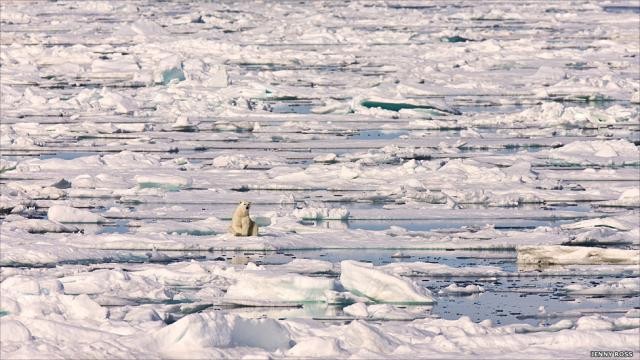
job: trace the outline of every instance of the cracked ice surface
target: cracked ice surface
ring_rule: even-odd
[[[5,0],[0,6],[0,329],[3,358],[231,358],[254,357],[389,358],[541,358],[585,358],[589,350],[631,350],[638,355],[638,252],[640,248],[639,145],[640,60],[638,4],[631,2],[464,2],[457,4],[406,1],[219,3],[204,4],[104,1],[32,3]],[[251,214],[260,227],[260,237],[237,238],[226,233],[232,212],[239,200],[252,201]]]

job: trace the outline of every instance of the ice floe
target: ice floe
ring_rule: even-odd
[[[566,287],[567,291],[572,294],[583,295],[632,295],[640,293],[640,278],[627,278],[619,281],[601,284],[591,287],[578,284],[573,284]]]
[[[402,277],[388,273],[378,268],[374,268],[371,264],[361,263],[354,261],[342,261],[341,266],[340,283],[347,289],[357,295],[364,296],[376,301],[384,302],[407,303],[433,303],[434,299],[430,295],[429,290],[419,286],[414,283],[409,279],[403,279]]]
[[[636,264],[640,263],[640,253],[636,250],[629,250],[602,248],[572,246],[522,246],[518,248],[518,263],[569,265],[567,264]]]

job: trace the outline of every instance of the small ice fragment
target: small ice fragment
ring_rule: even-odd
[[[197,126],[197,124],[192,123],[187,116],[179,116],[176,121],[172,126],[172,127],[175,131],[190,132],[195,132],[199,130]]]
[[[335,163],[337,158],[337,155],[333,153],[327,153],[329,154],[325,154],[319,155],[313,158],[313,161],[317,163],[323,163],[328,164]]]
[[[174,56],[169,56],[161,60],[158,64],[154,74],[154,81],[158,84],[167,85],[174,81],[178,82],[186,80],[183,69],[183,65],[180,57],[173,55]]]
[[[140,188],[161,188],[169,190],[177,190],[190,187],[192,184],[192,179],[185,177],[169,175],[136,175],[134,178]]]
[[[294,210],[292,214],[297,218],[304,220],[348,220],[350,213],[346,208],[339,208],[317,207],[305,207],[307,208],[298,209]]]
[[[368,316],[367,305],[363,303],[356,303],[351,305],[344,308],[343,311],[347,314],[355,317],[359,317],[363,318]]]
[[[397,252],[392,255],[391,254],[391,258],[409,258],[412,256],[406,255],[404,253],[400,252]]]
[[[630,310],[626,312],[624,316],[628,318],[640,318],[640,309],[630,309]]]
[[[481,286],[470,284],[464,287],[461,287],[454,283],[439,291],[440,294],[460,294],[460,295],[477,293],[484,292],[484,288]]]

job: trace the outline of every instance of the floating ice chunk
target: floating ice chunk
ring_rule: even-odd
[[[163,284],[169,285],[196,286],[205,283],[211,283],[218,280],[222,282],[221,287],[225,287],[229,284],[227,280],[223,278],[219,279],[211,270],[199,262],[189,262],[185,263],[177,263],[160,266],[147,267],[134,273],[141,276],[155,280]]]
[[[435,302],[427,289],[419,286],[407,279],[386,272],[370,264],[347,260],[341,262],[341,272],[340,281],[345,288],[357,295],[361,296],[365,296],[376,301],[385,302],[410,303],[431,303]]]
[[[212,165],[218,168],[241,169],[245,169],[249,168],[253,169],[260,168],[271,168],[275,166],[283,164],[282,160],[275,156],[263,155],[259,155],[257,154],[249,156],[242,154],[229,153],[218,156],[213,159]]]
[[[623,231],[628,231],[637,228],[639,221],[636,213],[632,213],[618,216],[590,219],[580,221],[568,224],[561,225],[561,228],[570,230],[579,229],[587,229],[597,227],[611,228]]]
[[[7,185],[8,188],[18,191],[25,194],[27,198],[34,199],[46,199],[55,200],[63,198],[65,194],[63,190],[53,187],[45,187],[35,184],[26,184],[19,182],[9,182]]]
[[[140,19],[136,21],[131,24],[131,29],[141,36],[147,37],[151,37],[160,36],[166,33],[163,28],[153,21]]]
[[[19,163],[17,166],[17,170],[21,172],[27,172],[46,171],[59,172],[63,170],[79,170],[93,167],[104,166],[104,163],[99,155],[95,156],[88,156],[67,160],[54,158],[43,160],[37,159],[33,159]]]
[[[334,267],[333,263],[327,261],[310,259],[295,259],[290,262],[282,265],[267,266],[267,270],[272,268],[275,270],[301,274],[306,273],[328,273],[334,271]]]
[[[182,62],[184,74],[187,79],[205,87],[222,88],[227,87],[229,83],[228,74],[225,65],[221,64],[212,64],[206,63],[200,59],[196,58],[190,58]]]
[[[131,114],[138,108],[133,99],[124,96],[103,88],[104,89],[100,92],[101,98],[99,99],[99,103],[101,107],[109,109],[113,109],[115,113],[122,114]]]
[[[341,166],[340,170],[338,174],[341,179],[349,180],[357,178],[361,173],[359,169],[348,166]]]
[[[325,302],[325,292],[336,288],[335,280],[331,279],[318,277],[310,277],[297,274],[285,273],[276,273],[269,271],[256,271],[246,270],[236,275],[237,282],[228,289],[224,299],[228,302],[233,303],[249,305],[289,305],[302,302]]]
[[[540,332],[556,332],[562,330],[571,329],[574,325],[574,321],[567,319],[563,319],[551,325],[547,326],[539,326],[535,327],[528,324],[521,326],[515,325],[514,329],[516,333],[521,334]]]
[[[155,83],[166,85],[170,84],[173,81],[185,81],[185,76],[183,70],[182,60],[179,56],[173,55],[164,58],[158,63],[154,72],[154,79]]]
[[[91,64],[91,71],[92,75],[98,75],[95,73],[104,73],[102,75],[106,75],[126,73],[132,74],[137,72],[139,69],[136,59],[132,56],[127,56],[123,57],[118,57],[114,59],[102,60],[104,59],[95,59]],[[83,95],[81,98],[76,97],[76,100],[80,100],[87,95]]]
[[[333,153],[327,153],[329,154],[325,154],[319,155],[313,158],[313,161],[317,163],[324,163],[328,164],[335,163],[337,158],[337,155]]]
[[[225,66],[220,64],[215,65],[210,65],[204,74],[203,84],[204,86],[221,88],[229,86],[229,77]]]
[[[630,318],[640,318],[640,309],[631,309],[625,313],[625,317]]]
[[[292,214],[297,218],[304,220],[348,220],[350,213],[346,208],[339,208],[317,207],[308,207],[300,209],[295,209]]]
[[[640,253],[634,250],[608,249],[589,247],[549,245],[545,246],[521,246],[517,248],[517,259],[518,263],[527,264],[535,264],[550,265],[555,264],[559,265],[582,264],[640,264]]]
[[[344,308],[343,307],[343,311],[347,314],[355,317],[359,317],[363,318],[368,316],[369,314],[367,310],[367,305],[363,303],[356,303],[351,305]]]
[[[566,79],[567,75],[565,70],[561,68],[554,66],[553,67],[544,65],[539,67],[535,73],[528,78],[535,81],[535,80],[542,81],[542,85],[551,85],[561,80]]]
[[[344,308],[343,311],[347,314],[359,318],[366,318],[370,320],[413,320],[419,318],[424,318],[426,314],[431,308],[430,306],[426,307],[422,306],[414,306],[407,308],[402,308],[389,304],[377,304],[367,305],[363,303],[357,303]]]
[[[606,227],[597,227],[597,228],[585,231],[578,234],[573,238],[562,244],[565,245],[577,245],[582,244],[586,245],[593,244],[619,244],[623,243],[634,244],[632,243],[640,244],[639,229],[637,228],[631,231],[619,231],[615,229]]]
[[[594,287],[590,287],[578,284],[573,284],[566,287],[567,291],[573,294],[586,295],[634,295],[640,293],[640,278],[626,278],[621,280],[600,284]]]
[[[599,140],[589,141],[579,141],[573,142],[556,149],[548,150],[549,158],[569,163],[583,164],[600,163],[633,164],[638,164],[640,161],[640,150],[632,143],[625,139],[606,141]]]
[[[177,131],[189,132],[193,132],[198,131],[198,129],[197,124],[192,123],[187,116],[179,116],[176,121],[172,126],[173,129]]]
[[[38,295],[63,294],[64,290],[64,286],[58,279],[52,278],[39,278],[23,275],[14,275],[3,280],[0,284],[0,290],[2,290],[3,295],[9,294],[10,295]]]
[[[5,7],[1,13],[0,11],[0,21],[9,24],[27,24],[31,22],[31,16],[21,12],[15,10],[10,7]]]
[[[167,220],[160,223],[144,224],[136,230],[137,233],[154,233],[185,234],[195,236],[200,236],[213,235],[219,232],[225,232],[228,225],[228,223],[222,221],[215,217],[211,217],[200,221],[186,222]]]
[[[101,166],[105,164],[110,167],[127,168],[134,168],[138,169],[144,167],[156,166],[160,164],[160,160],[158,156],[130,151],[125,150],[115,154],[110,154],[102,156],[100,160],[104,163],[95,164],[92,166]],[[104,177],[109,177],[114,178],[113,175],[100,174]]]
[[[630,102],[636,104],[640,104],[640,90],[638,90],[633,93],[630,99]]]
[[[119,270],[110,270],[106,269],[60,278],[66,294],[80,294],[103,295],[127,299],[141,299],[170,300],[173,295],[172,291],[168,288],[151,278]]]
[[[54,205],[49,208],[47,215],[48,215],[48,219],[54,221],[62,223],[102,223],[106,221],[101,215],[90,212],[87,210],[74,208],[72,207],[60,205]]]
[[[463,138],[481,138],[483,137],[479,132],[472,128],[467,128],[469,129],[465,129],[461,130],[460,135]]]
[[[634,187],[636,188],[627,189],[620,195],[618,199],[614,200],[601,202],[597,203],[598,206],[623,207],[640,207],[640,187]]]
[[[421,275],[422,276],[451,276],[474,277],[483,277],[504,276],[508,273],[496,266],[477,266],[453,267],[443,264],[416,262],[411,263],[407,262],[399,262],[397,263],[391,263],[380,267],[381,269],[398,275],[411,276]]]
[[[391,258],[398,258],[400,259],[404,258],[408,258],[412,257],[401,252],[397,252],[392,255],[391,254]]]
[[[176,191],[180,189],[189,188],[192,184],[192,180],[193,179],[179,176],[165,175],[137,175],[133,178],[138,184],[139,188],[159,188]]]
[[[317,114],[327,114],[331,113],[340,114],[346,114],[352,112],[352,108],[348,102],[332,100],[333,99],[325,99],[323,105],[313,107],[311,110],[312,113]]]
[[[359,105],[365,108],[380,108],[386,110],[397,112],[404,109],[419,109],[434,110],[441,114],[449,114],[460,115],[461,113],[457,110],[443,103],[427,102],[423,101],[419,102],[412,99],[402,99],[402,100],[378,98],[370,98],[361,101]]]
[[[3,230],[13,231],[14,230],[23,230],[32,233],[45,233],[49,232],[56,233],[71,233],[81,231],[78,227],[71,225],[67,225],[44,219],[27,219],[19,216],[13,219],[6,218],[4,223],[2,225]]]
[[[576,321],[575,329],[582,331],[603,331],[601,330],[610,331],[615,329],[614,323],[611,319],[598,315],[592,315],[590,316],[584,316],[580,318]]]
[[[440,294],[449,294],[462,295],[469,294],[480,293],[485,291],[483,287],[478,285],[470,284],[466,286],[462,287],[458,286],[457,284],[453,283],[439,291]]]

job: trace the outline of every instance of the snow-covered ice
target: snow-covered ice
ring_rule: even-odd
[[[39,2],[4,1],[0,5],[0,314],[1,358],[586,358],[591,350],[639,352],[640,176],[638,4],[631,2],[434,2],[365,0],[345,3],[335,1],[206,3],[97,1]],[[251,217],[260,227],[260,237],[236,237],[227,233],[230,217],[239,200],[252,201]]]
[[[404,279],[399,276],[386,272],[369,264],[352,261],[344,261],[340,263],[341,270],[340,281],[345,288],[357,295],[364,296],[373,300],[383,302],[408,303],[430,303],[435,302],[428,290],[421,287],[414,283],[409,279]]]

